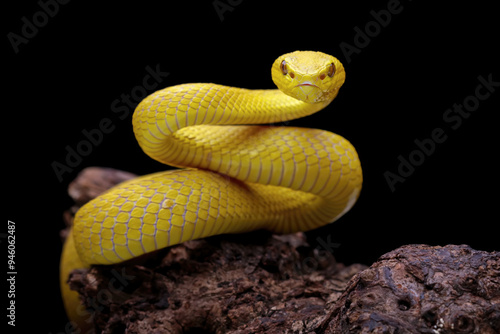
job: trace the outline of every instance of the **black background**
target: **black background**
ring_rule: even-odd
[[[136,144],[131,127],[131,113],[122,120],[113,112],[112,103],[142,84],[148,66],[170,73],[157,88],[188,82],[210,82],[249,88],[274,88],[270,74],[271,63],[281,54],[296,50],[317,50],[337,56],[346,66],[347,80],[338,97],[327,109],[307,118],[293,121],[287,125],[320,128],[338,133],[350,140],[358,150],[364,173],[364,187],[358,202],[350,212],[336,223],[310,233],[312,243],[318,237],[340,245],[333,252],[339,262],[369,264],[386,252],[404,244],[423,243],[434,245],[468,244],[475,248],[490,251],[499,249],[494,227],[498,224],[497,117],[500,86],[454,131],[443,119],[446,110],[474,94],[480,76],[500,81],[497,21],[494,4],[484,6],[479,2],[455,2],[437,7],[435,2],[403,1],[387,26],[373,32],[368,43],[349,56],[339,47],[342,43],[356,46],[356,27],[362,30],[375,21],[371,11],[385,10],[391,1],[372,1],[366,5],[319,1],[270,3],[244,0],[232,1],[233,6],[219,16],[212,2],[176,1],[101,4],[73,1],[63,5],[16,53],[7,37],[8,33],[22,34],[23,16],[33,23],[33,15],[42,9],[36,1],[24,1],[22,6],[8,9],[4,39],[7,75],[3,92],[4,164],[6,218],[16,222],[16,292],[17,328],[35,325],[40,333],[63,333],[66,322],[59,293],[58,264],[61,247],[58,231],[63,227],[62,214],[72,203],[66,192],[69,182],[86,166],[106,166],[143,174],[168,168],[148,158]],[[448,138],[404,181],[391,190],[384,176],[387,171],[397,174],[399,154],[407,158],[417,147],[413,141],[428,139],[435,128],[443,128]],[[54,160],[64,164],[67,146],[74,148],[85,138],[81,131],[96,129],[103,118],[109,118],[115,128],[69,173],[65,173],[59,181],[52,167]]]

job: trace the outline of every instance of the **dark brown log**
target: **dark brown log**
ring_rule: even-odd
[[[306,333],[318,327],[326,314],[327,305],[336,301],[353,275],[366,267],[359,265],[346,267],[335,262],[332,257],[328,260],[318,257],[320,253],[309,247],[301,233],[287,236],[274,236],[266,232],[256,232],[243,235],[221,236],[188,242],[171,248],[159,256],[155,256],[121,265],[95,267],[88,271],[81,271],[71,277],[71,285],[83,295],[86,305],[96,310],[95,319],[104,333],[115,333],[126,329],[134,333],[189,333],[198,330],[208,333],[282,333],[291,328],[296,333]],[[327,266],[320,268],[320,262],[327,262]]]
[[[465,245],[448,245],[444,247],[421,245],[407,245],[385,254],[368,269],[363,271],[355,276],[342,296],[321,325],[319,332],[334,333],[466,333],[495,334],[500,333],[500,252],[485,252],[475,250]]]

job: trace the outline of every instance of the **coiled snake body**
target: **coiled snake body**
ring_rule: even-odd
[[[78,322],[84,312],[77,310],[79,302],[76,293],[67,287],[66,281],[70,270],[96,264],[109,264],[121,262],[155,250],[198,238],[225,233],[238,233],[259,229],[266,229],[279,233],[287,233],[310,230],[335,221],[352,207],[358,197],[362,183],[361,166],[355,149],[347,140],[338,135],[323,130],[277,126],[258,126],[245,124],[263,124],[289,120],[309,115],[326,107],[336,96],[345,79],[344,67],[336,58],[319,52],[299,51],[280,56],[272,65],[272,77],[279,90],[251,90],[211,84],[185,84],[166,88],[150,95],[138,105],[133,116],[134,133],[142,149],[152,158],[169,165],[185,168],[147,175],[120,184],[82,207],[76,214],[72,231],[65,244],[61,261],[61,286],[66,309],[70,318]]]

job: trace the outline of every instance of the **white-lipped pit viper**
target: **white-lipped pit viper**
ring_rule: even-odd
[[[306,116],[325,108],[336,96],[345,79],[344,67],[336,58],[320,52],[298,51],[279,56],[272,66],[272,79],[279,89],[252,90],[207,83],[185,84],[165,88],[150,95],[137,106],[133,116],[133,130],[142,150],[153,159],[172,166],[183,168],[143,176],[120,184],[86,204],[76,213],[72,229],[63,248],[60,273],[62,293],[66,311],[70,319],[84,328],[88,326],[88,316],[81,306],[76,292],[70,290],[67,284],[68,275],[73,269],[87,267],[93,264],[109,264],[118,263],[153,251],[189,240],[225,233],[241,233],[258,229],[266,229],[278,233],[287,233],[310,230],[335,221],[352,207],[358,198],[362,184],[362,171],[356,151],[348,141],[340,136],[323,130],[293,127],[252,125],[286,121]]]

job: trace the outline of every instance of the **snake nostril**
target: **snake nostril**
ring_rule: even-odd
[[[324,73],[319,76],[320,80],[324,80],[326,76]]]
[[[292,79],[295,78],[295,74],[293,72],[289,72],[289,74]]]

